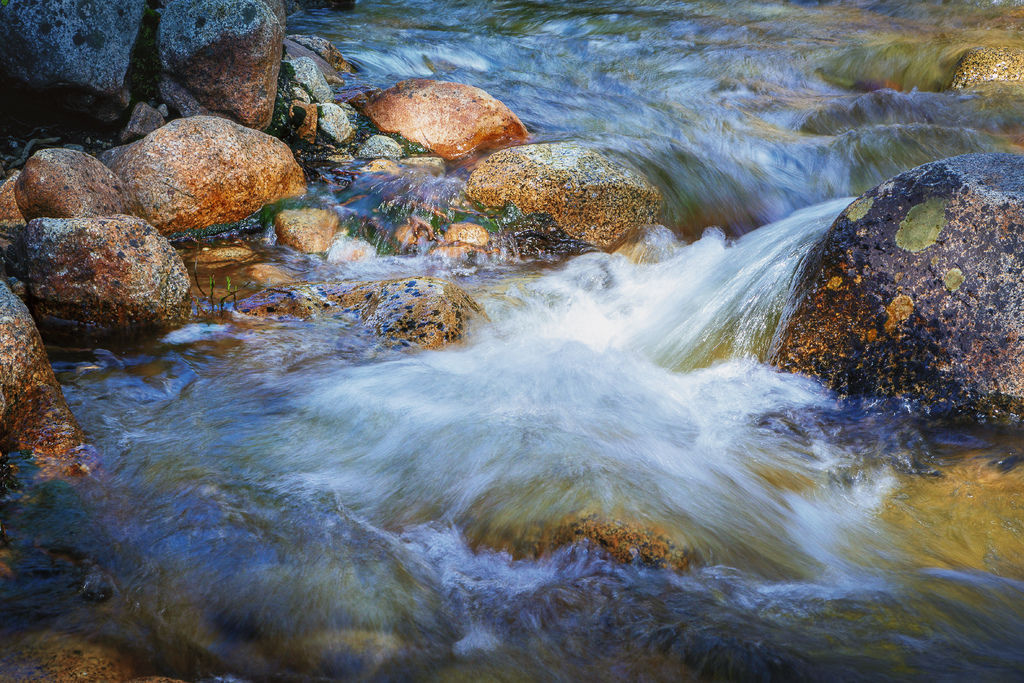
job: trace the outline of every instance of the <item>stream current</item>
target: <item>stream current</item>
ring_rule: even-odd
[[[664,226],[618,254],[591,253],[558,262],[499,259],[460,265],[430,256],[387,255],[347,264],[257,244],[266,259],[304,279],[438,275],[460,283],[488,312],[461,344],[430,353],[387,347],[352,321],[252,323],[227,314],[126,346],[49,349],[70,405],[103,457],[96,476],[75,483],[41,479],[29,459],[13,454],[23,485],[0,503],[11,544],[0,555],[10,572],[0,576],[0,636],[52,631],[107,642],[156,672],[192,680],[701,680],[1004,680],[1024,677],[1024,433],[1018,425],[936,421],[912,403],[838,398],[812,379],[777,372],[764,363],[805,259],[852,197],[899,171],[948,155],[982,151],[1017,151],[1024,129],[1024,91],[1002,88],[967,94],[943,91],[959,54],[975,45],[1023,46],[1024,13],[1011,2],[522,2],[366,0],[350,11],[311,10],[290,18],[289,31],[328,36],[359,69],[358,81],[381,87],[412,76],[477,84],[511,106],[539,141],[578,140],[645,173],[665,194]],[[695,560],[686,572],[617,563],[586,544],[532,554],[538,532],[590,514],[656,529]],[[442,178],[397,180],[362,174],[347,188],[326,183],[316,191],[353,218],[398,221],[412,210],[458,202],[468,169],[455,166]]]

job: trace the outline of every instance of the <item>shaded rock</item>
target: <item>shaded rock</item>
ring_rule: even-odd
[[[286,40],[303,47],[313,53],[338,72],[352,73],[356,70],[351,66],[337,47],[328,39],[315,35],[293,34],[287,36]]]
[[[62,108],[85,114],[107,123],[115,121],[129,104],[127,80],[131,52],[137,38],[146,4],[145,0],[125,0],[121,2],[82,2],[78,0],[18,0],[0,5],[0,76],[42,96],[49,106],[56,101]]]
[[[356,152],[356,157],[363,159],[377,159],[381,158],[390,159],[400,159],[403,155],[403,151],[401,146],[394,140],[386,136],[380,135],[373,135],[364,142],[360,146]]]
[[[289,114],[295,134],[298,138],[310,144],[315,143],[318,126],[318,109],[315,104],[307,103],[296,100],[292,102]]]
[[[971,154],[930,163],[901,174],[864,194],[836,219],[815,256],[800,277],[802,297],[782,332],[771,362],[785,370],[813,375],[841,393],[907,397],[923,401],[934,412],[965,411],[1024,414],[1024,285],[1019,274],[1024,271],[1024,156],[1001,154]]]
[[[66,403],[63,394],[51,368],[41,337],[25,304],[11,292],[5,283],[0,282],[0,447],[4,450],[29,450],[44,464],[53,464],[75,469],[78,452],[84,441],[84,436]]]
[[[345,143],[355,135],[355,129],[344,109],[332,103],[318,105],[318,120],[319,130],[328,138],[337,143]]]
[[[113,648],[81,639],[77,636],[52,633],[35,633],[10,639],[0,651],[0,671],[4,672],[6,680],[23,682],[34,681],[124,681],[134,677],[134,665]]]
[[[361,109],[382,132],[397,133],[448,160],[459,158],[478,150],[525,142],[529,134],[519,119],[502,103],[480,89],[463,84],[422,79],[413,79],[400,82],[393,87],[371,96]]]
[[[311,50],[304,46],[286,37],[283,44],[284,50],[284,54],[286,61],[293,60],[300,58],[307,58],[312,59],[323,76],[328,85],[343,85],[344,81],[339,72],[321,57]]]
[[[623,564],[636,564],[656,568],[669,568],[685,572],[694,560],[689,552],[676,546],[668,536],[654,529],[637,524],[601,518],[595,515],[591,515],[559,525],[541,540],[537,548],[538,553],[542,554],[559,547],[584,542],[590,542],[604,551],[613,559]]]
[[[129,143],[141,138],[166,124],[165,116],[145,102],[138,102],[132,112],[129,122],[120,134],[119,139],[122,144]]]
[[[213,113],[228,117],[246,126],[259,129],[266,127],[271,120],[282,53],[283,28],[271,9],[262,0],[170,0],[163,12],[159,28],[159,54],[163,75],[159,89],[164,100],[186,115],[195,113],[195,103],[206,113]]]
[[[288,61],[294,72],[295,80],[309,95],[313,102],[322,103],[333,103],[333,93],[324,76],[319,69],[313,59],[306,56]]]
[[[134,205],[123,182],[96,158],[81,152],[65,149],[44,149],[34,154],[26,163],[14,187],[14,191],[19,210],[26,220],[41,217],[68,218],[133,213]]]
[[[339,218],[335,212],[321,209],[306,208],[282,211],[275,216],[274,225],[278,243],[306,253],[324,253],[330,248],[339,226]]]
[[[445,241],[450,243],[457,242],[482,247],[488,244],[490,236],[487,230],[482,226],[474,223],[464,222],[451,224],[445,232],[444,237]]]
[[[21,171],[15,173],[0,183],[0,229],[9,229],[24,225],[26,221],[21,213],[17,203],[14,188]]]
[[[241,220],[276,199],[302,194],[305,190],[304,175],[287,145],[278,139],[218,117],[200,116],[175,120],[131,145],[110,150],[103,160],[123,180],[139,205],[139,213],[163,234],[167,234]]]
[[[469,198],[486,206],[499,208],[512,205],[525,214],[542,214],[551,218],[557,226],[568,235],[607,250],[613,249],[625,234],[641,225],[655,222],[661,205],[661,193],[643,176],[573,142],[522,146],[496,152],[474,170],[466,186],[466,193]]]
[[[452,283],[432,278],[415,278],[378,282],[326,282],[283,286],[265,290],[236,303],[236,312],[261,317],[304,319],[321,315],[338,313],[356,315],[379,335],[391,341],[412,343],[427,349],[435,349],[462,338],[466,325],[471,318],[485,315],[480,307],[464,290]]]
[[[41,327],[59,332],[72,330],[93,333],[127,332],[135,329],[158,328],[187,319],[191,312],[190,282],[182,260],[169,242],[144,220],[128,216],[116,216],[107,218],[37,219],[31,221],[12,246],[28,288],[30,308]]]
[[[256,264],[245,269],[246,276],[258,283],[265,285],[279,285],[294,281],[295,278],[279,267],[269,264]]]
[[[980,47],[967,51],[958,62],[951,85],[952,89],[965,89],[987,82],[1017,82],[1024,81],[1024,49]]]

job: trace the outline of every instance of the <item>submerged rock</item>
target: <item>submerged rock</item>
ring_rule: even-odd
[[[865,193],[835,220],[817,254],[807,264],[799,282],[803,295],[790,319],[785,324],[771,362],[785,370],[813,375],[841,393],[906,397],[919,400],[935,411],[1024,412],[1024,283],[1020,275],[1024,270],[1024,156],[1004,154],[971,154],[926,164],[898,176]]]
[[[466,193],[469,198],[486,206],[500,208],[512,205],[525,214],[542,214],[553,220],[556,226],[568,235],[607,250],[613,249],[630,230],[655,222],[661,206],[661,193],[643,176],[575,143],[554,143],[522,146],[496,152],[474,170],[466,186]]]
[[[538,550],[541,554],[555,548],[587,541],[597,546],[618,562],[628,564],[634,563],[655,568],[669,568],[681,571],[688,570],[694,560],[688,552],[678,547],[665,535],[653,529],[637,524],[601,518],[593,514],[564,524],[558,527],[539,544]]]
[[[478,224],[466,222],[460,222],[449,225],[444,234],[445,241],[449,243],[461,243],[481,247],[487,246],[490,236],[486,228]]]
[[[951,85],[952,89],[964,89],[988,82],[1017,82],[1024,81],[1024,50],[1011,48],[978,47],[970,50],[963,55],[957,65]]]
[[[13,189],[19,210],[26,220],[42,217],[62,218],[85,217],[132,213],[134,205],[129,192],[122,181],[96,158],[84,153],[67,149],[44,149],[34,154],[26,163]]]
[[[41,463],[77,469],[77,455],[84,441],[84,436],[66,403],[61,389],[55,378],[39,333],[26,306],[4,283],[0,281],[0,450],[30,450]]]
[[[503,104],[481,89],[463,84],[422,79],[410,79],[402,82],[369,98],[362,110],[382,132],[397,133],[448,160],[463,157],[475,151],[523,142],[528,139],[528,132],[516,115]]]
[[[306,253],[324,253],[330,248],[340,223],[338,216],[335,212],[321,209],[308,208],[282,211],[273,220],[278,243]]]
[[[30,308],[41,327],[57,332],[76,331],[92,333],[128,332],[138,329],[161,327],[188,319],[191,312],[190,281],[180,256],[167,240],[145,221],[127,215],[103,218],[52,219],[46,218],[32,220],[11,247],[28,288]]]
[[[246,315],[268,318],[290,318],[305,319],[326,314],[339,313],[355,315],[384,338],[397,342],[408,342],[430,350],[460,340],[471,317],[485,316],[482,309],[463,289],[452,283],[432,278],[414,278],[377,282],[328,282],[300,284],[269,288],[236,303],[236,311]]]
[[[125,183],[139,205],[139,214],[165,235],[240,220],[276,200],[305,192],[304,174],[287,145],[278,139],[218,117],[196,116],[171,122],[137,142],[111,150],[104,156],[104,161]]]
[[[77,636],[52,633],[34,633],[11,638],[0,650],[0,671],[4,672],[6,681],[126,681],[133,678],[136,668],[129,659],[111,647],[85,640]]]
[[[220,114],[249,127],[263,129],[270,123],[274,105],[284,29],[271,9],[262,0],[170,0],[162,15],[159,27],[159,53],[163,77],[160,84],[161,97],[185,116],[203,113]]]
[[[128,72],[131,53],[139,33],[146,0],[122,0],[118,2],[83,2],[79,0],[16,0],[0,6],[0,78],[34,92],[50,107],[55,103],[65,109],[85,114],[108,123],[115,121],[129,104]]]

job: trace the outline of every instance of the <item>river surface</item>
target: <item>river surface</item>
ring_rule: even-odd
[[[71,407],[102,454],[97,475],[71,483],[41,479],[29,459],[13,453],[23,485],[0,504],[10,543],[0,554],[0,636],[53,633],[105,642],[153,673],[208,680],[1004,680],[1024,678],[1024,433],[1018,425],[936,421],[911,404],[837,398],[813,380],[776,372],[763,362],[791,299],[800,264],[852,197],[894,173],[937,158],[974,151],[1017,151],[1024,134],[1024,96],[1004,87],[973,94],[943,92],[959,54],[976,45],[1024,46],[1024,12],[1007,2],[461,2],[366,0],[351,11],[310,11],[291,18],[289,30],[329,36],[359,68],[358,82],[383,87],[408,76],[450,79],[481,86],[512,107],[538,140],[578,140],[644,172],[666,196],[663,225],[618,254],[590,253],[564,261],[523,261],[502,257],[459,265],[430,256],[381,255],[355,263],[302,256],[253,240],[263,258],[301,278],[439,275],[460,282],[487,311],[462,344],[435,353],[388,347],[351,321],[247,323],[226,313],[132,345],[98,349],[50,348]],[[338,206],[353,220],[400,221],[408,212],[459,207],[467,168],[455,165],[442,178],[385,180],[377,173],[317,189],[317,202]],[[537,551],[537,539],[561,523],[592,515],[654,529],[693,558],[687,572],[616,563],[588,544]],[[0,680],[18,676],[16,660],[0,655]]]

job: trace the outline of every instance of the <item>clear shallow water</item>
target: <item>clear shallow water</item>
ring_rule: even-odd
[[[775,372],[763,364],[802,260],[856,191],[851,177],[925,161],[956,137],[943,133],[881,148],[879,165],[844,162],[864,157],[855,140],[932,119],[1000,147],[1012,145],[1013,109],[939,93],[861,93],[816,75],[820,61],[860,64],[866,78],[906,78],[926,87],[937,59],[991,23],[990,39],[1013,24],[990,5],[895,3],[806,6],[779,3],[491,4],[374,4],[349,13],[307,15],[292,24],[332,35],[379,85],[446,64],[444,75],[482,85],[514,106],[540,139],[582,138],[658,178],[670,199],[692,191],[700,211],[747,213],[726,228],[732,236],[767,216],[779,220],[735,239],[713,229],[688,242],[656,229],[621,254],[587,254],[561,264],[447,263],[428,256],[386,256],[352,264],[327,263],[260,245],[263,256],[303,277],[385,277],[432,273],[459,280],[490,315],[459,347],[422,354],[386,347],[349,321],[253,324],[225,315],[128,348],[53,351],[72,408],[103,453],[103,471],[77,484],[36,481],[31,463],[17,457],[26,486],[0,507],[14,541],[0,558],[16,575],[0,583],[3,628],[12,633],[52,630],[106,639],[156,672],[193,679],[224,674],[249,679],[589,680],[694,678],[808,680],[1016,678],[1024,668],[1024,558],[1020,429],[1013,426],[933,422],[910,406],[838,400],[813,381]],[[695,565],[687,573],[616,564],[586,546],[534,555],[545,530],[592,513],[653,528],[690,553]],[[765,82],[762,93],[721,94],[709,74],[742,67]],[[423,190],[431,201],[458,201],[459,172]],[[369,179],[323,198],[327,202],[394,190]],[[672,145],[700,139],[695,159],[718,175],[688,171]],[[665,223],[685,234],[698,214],[672,200]],[[900,58],[907,34],[939,51]],[[837,155],[825,166],[809,162],[831,146]],[[372,202],[347,204],[358,215],[372,215]],[[749,186],[743,168],[756,168],[763,184]]]

